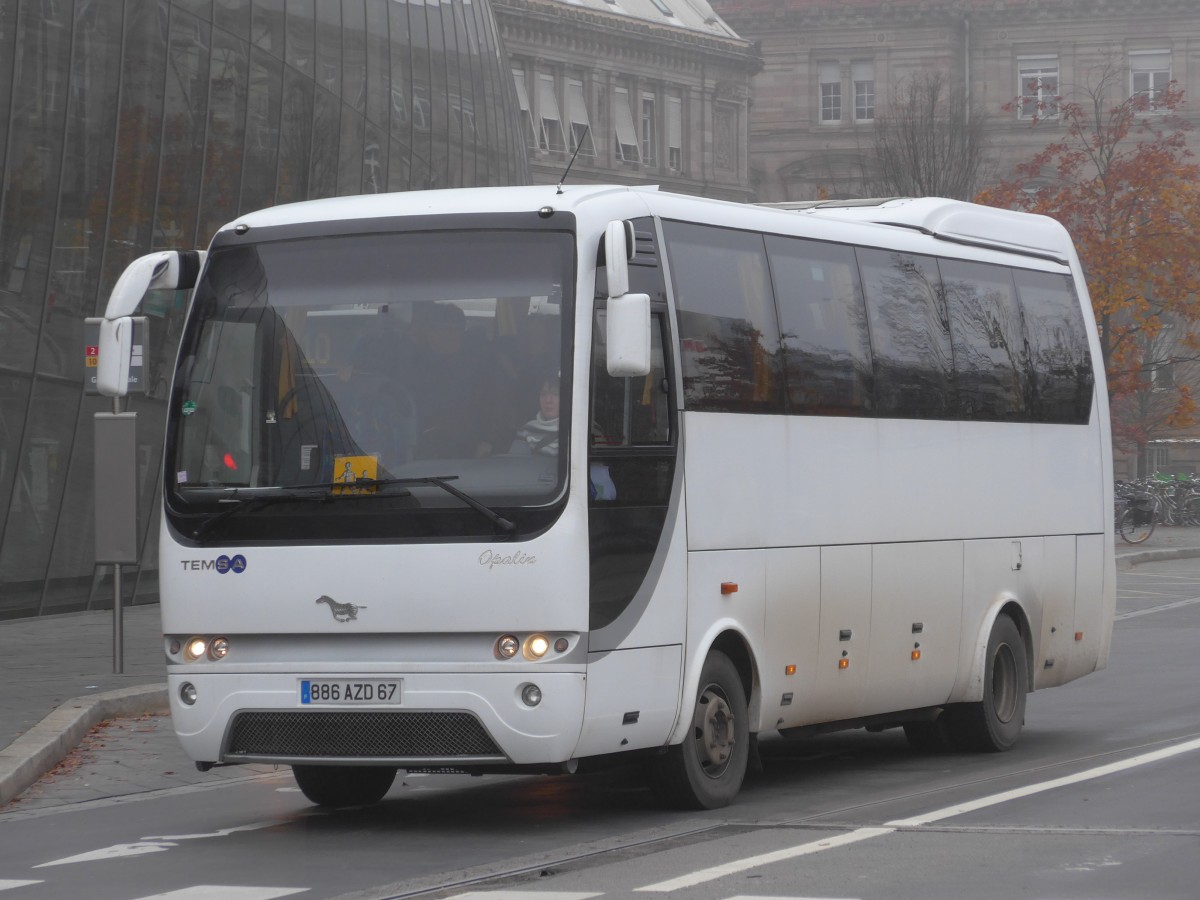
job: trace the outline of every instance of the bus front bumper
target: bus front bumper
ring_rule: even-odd
[[[184,673],[167,676],[173,725],[187,755],[200,763],[325,763],[395,765],[399,767],[533,765],[566,762],[578,742],[584,710],[585,679],[582,672],[544,672],[383,674],[382,672],[325,674],[311,678],[292,674]]]

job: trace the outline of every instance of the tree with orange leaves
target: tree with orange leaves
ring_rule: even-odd
[[[1141,448],[1152,438],[1193,423],[1197,407],[1187,378],[1178,377],[1200,354],[1200,171],[1185,143],[1188,124],[1174,114],[1183,102],[1183,92],[1173,82],[1165,88],[1124,96],[1125,71],[1112,63],[1103,68],[1096,82],[1079,89],[1080,101],[1057,97],[1043,104],[1033,121],[1033,128],[1053,128],[1058,138],[1016,169],[1015,177],[981,192],[977,202],[1049,215],[1063,223],[1072,234],[1082,263],[1097,320],[1113,413],[1114,438],[1121,444]]]

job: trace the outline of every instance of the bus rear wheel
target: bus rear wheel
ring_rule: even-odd
[[[947,733],[957,749],[984,752],[1008,751],[1015,744],[1023,725],[1029,682],[1026,646],[1017,625],[1011,617],[1002,615],[997,618],[988,641],[984,673],[983,697],[981,701],[954,705],[946,708],[942,715]]]
[[[714,651],[709,654],[702,669],[689,732],[681,744],[670,747],[666,755],[659,760],[654,784],[663,799],[675,806],[692,809],[713,809],[726,806],[736,797],[747,769],[751,741],[745,691],[736,667],[724,653]]]
[[[327,765],[297,765],[292,766],[294,778],[305,797],[316,805],[330,807],[341,807],[363,805],[373,803],[381,799],[391,787],[397,771],[395,767]]]

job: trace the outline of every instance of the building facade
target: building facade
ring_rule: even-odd
[[[382,191],[528,182],[528,166],[511,77],[488,0],[6,0],[0,4],[0,618],[111,606],[111,579],[94,567],[93,413],[112,408],[103,398],[85,395],[84,318],[101,312],[117,276],[131,259],[155,249],[204,247],[219,226],[248,210],[308,198]],[[182,316],[182,296],[148,300],[147,395],[132,398],[130,408],[137,412],[141,566],[125,583],[139,601],[156,599],[156,551],[164,409]]]
[[[492,0],[519,99],[521,140],[529,153],[532,182],[542,184],[559,183],[575,150],[579,150],[567,180],[579,183],[656,183],[664,189],[738,201],[751,200],[749,141],[751,78],[761,64],[755,46],[736,35],[703,0]]]
[[[1114,103],[1138,93],[1149,98],[1147,115],[1155,115],[1154,98],[1173,80],[1192,98],[1200,96],[1200,15],[1194,0],[1043,0],[1033,3],[1023,0],[712,0],[717,12],[743,37],[760,43],[765,67],[754,79],[751,124],[751,178],[760,201],[810,200],[822,192],[835,196],[856,196],[873,163],[873,128],[893,91],[917,71],[942,71],[949,87],[961,87],[963,100],[984,116],[991,174],[1002,179],[1012,174],[1013,166],[1058,136],[1056,97],[1078,100],[1108,72],[1114,72],[1107,99]],[[1200,107],[1193,102],[1185,116],[1200,124]],[[1045,121],[1035,130],[1029,126],[1035,114]]]

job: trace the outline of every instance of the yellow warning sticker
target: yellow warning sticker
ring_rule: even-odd
[[[333,494],[363,494],[375,492],[375,486],[371,483],[378,478],[378,455],[336,455],[334,461]]]

